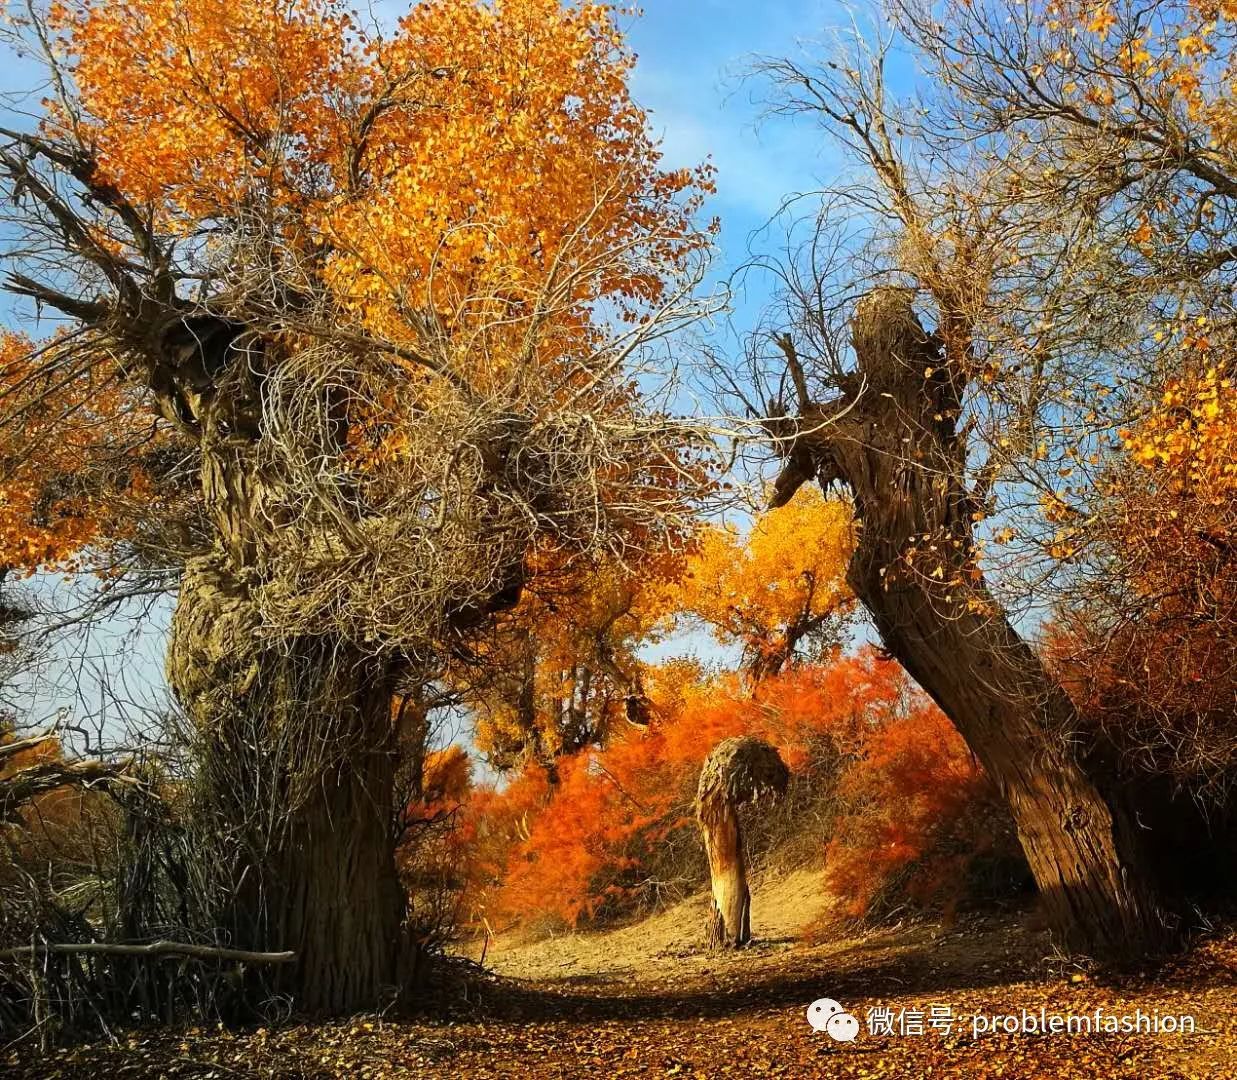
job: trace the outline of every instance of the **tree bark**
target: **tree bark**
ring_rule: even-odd
[[[857,364],[836,401],[807,408],[796,421],[773,421],[788,462],[774,492],[780,506],[813,474],[826,487],[838,481],[850,489],[861,526],[847,581],[873,618],[885,646],[948,715],[1008,802],[1026,856],[1055,930],[1070,946],[1107,959],[1138,956],[1169,939],[1138,830],[1099,759],[1084,754],[1074,707],[997,606],[976,566],[972,527],[983,501],[965,486],[968,446],[957,425],[966,373],[961,362],[944,357],[938,340],[924,332],[913,313],[909,291],[881,288],[860,302],[852,327]]]
[[[378,745],[351,758],[343,758],[318,780],[318,790],[290,821],[280,849],[283,923],[277,938],[297,956],[292,989],[299,1008],[314,1014],[341,1015],[372,1008],[397,994],[403,948],[401,937],[405,900],[397,874],[392,813],[395,757],[381,739]],[[390,719],[388,697],[368,720]]]
[[[738,807],[767,795],[777,798],[785,793],[790,774],[776,749],[764,740],[749,736],[724,739],[713,748],[703,763],[697,787],[696,812],[703,838],[710,870],[712,901],[708,939],[710,947],[743,946],[751,940],[750,915],[751,898],[747,879],[745,854]]]
[[[278,989],[293,995],[298,1009],[319,1014],[345,1014],[379,1006],[398,983],[405,901],[396,872],[393,814],[396,738],[391,716],[390,663],[326,639],[264,639],[245,575],[234,572],[232,556],[221,551],[190,562],[182,581],[169,652],[168,678],[199,733],[199,827],[210,830],[214,877],[220,880],[215,918],[229,946],[259,951],[294,951],[297,962],[279,975]]]
[[[708,942],[709,948],[742,946],[750,942],[750,892],[747,880],[741,828],[736,809],[720,799],[700,808],[699,818],[710,871],[712,898]]]

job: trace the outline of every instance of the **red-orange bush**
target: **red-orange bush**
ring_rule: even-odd
[[[732,676],[703,679],[699,671],[682,665],[659,671],[650,683],[658,715],[647,730],[629,729],[603,748],[560,760],[556,785],[536,766],[512,779],[503,790],[479,789],[466,806],[457,838],[459,863],[469,865],[470,910],[492,928],[543,921],[574,925],[586,919],[629,913],[670,889],[682,892],[702,884],[705,872],[691,808],[695,784],[704,757],[721,738],[750,733],[774,743],[796,776],[790,796],[796,803],[782,830],[763,828],[760,845],[787,838],[806,822],[822,831],[810,840],[817,851],[828,847],[827,886],[845,896],[845,912],[860,915],[876,902],[893,878],[908,879],[916,898],[936,902],[939,882],[952,879],[971,854],[986,849],[991,824],[968,812],[984,800],[984,777],[947,721],[911,684],[899,666],[866,650],[821,664],[796,666],[761,682],[753,692]],[[819,804],[815,813],[803,813],[811,802]]]
[[[991,857],[1006,867],[1017,849],[1011,826],[987,778],[943,713],[925,700],[917,700],[905,714],[889,718],[866,735],[859,755],[843,770],[837,789],[842,808],[827,847],[826,885],[841,900],[845,914],[854,917],[870,915],[905,901],[914,906],[952,908],[965,898],[976,869]]]

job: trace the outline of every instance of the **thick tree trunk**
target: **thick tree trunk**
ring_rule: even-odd
[[[321,1014],[345,1014],[375,1007],[387,1000],[399,977],[404,899],[396,874],[393,789],[396,754],[388,664],[321,639],[266,642],[257,632],[258,618],[243,579],[231,572],[231,557],[218,553],[188,565],[174,619],[168,668],[170,681],[202,737],[199,788],[201,824],[212,824],[219,848],[212,874],[224,882],[214,918],[229,946],[264,951],[294,950],[297,962],[280,975],[279,989],[292,995],[298,1009]]]
[[[745,945],[751,940],[750,919],[750,893],[747,880],[741,828],[736,810],[720,798],[700,808],[699,819],[709,865],[712,896],[708,941],[709,947],[732,947]]]
[[[825,486],[840,481],[851,490],[862,528],[847,580],[873,617],[885,645],[948,715],[1008,802],[1025,853],[1056,931],[1073,947],[1110,958],[1133,956],[1165,943],[1167,936],[1139,832],[1104,770],[1083,755],[1073,706],[998,608],[975,564],[973,524],[983,501],[965,487],[968,446],[957,426],[965,374],[962,363],[942,356],[940,343],[925,333],[914,316],[907,290],[876,290],[859,305],[852,329],[858,367],[836,402],[808,408],[798,421],[774,423],[775,432],[785,432],[786,467],[775,491],[779,505],[813,474]]]
[[[317,797],[311,798],[288,823],[288,831],[282,847],[282,945],[297,953],[293,991],[298,1007],[311,1013],[338,1015],[369,1009],[391,1000],[399,981],[404,900],[396,869],[391,811],[393,792],[394,756],[378,746],[355,761],[342,761],[321,778]]]
[[[883,587],[874,566],[857,558],[850,576],[852,586],[868,608],[887,648],[950,717],[1008,803],[1025,854],[1052,925],[1068,946],[1110,958],[1139,955],[1163,942],[1167,930],[1156,908],[1140,839],[1117,791],[1087,769],[1072,738],[1075,716],[1069,699],[1046,675],[1033,653],[1001,616],[947,615],[917,588]]]
[[[213,552],[189,561],[182,579],[168,656],[168,679],[199,734],[198,791],[202,819],[215,861],[203,877],[215,884],[212,921],[230,940],[220,943],[259,951],[292,951],[297,955],[276,988],[291,994],[298,1010],[341,1015],[381,1005],[399,978],[404,901],[395,866],[394,783],[398,741],[391,714],[394,660],[379,647],[367,651],[329,634],[304,638],[265,624],[259,609],[267,564],[283,540],[279,508],[281,476],[270,454],[261,454],[267,347],[226,321],[204,317],[170,332],[164,346],[167,371],[161,391],[165,412],[198,436],[201,450],[200,479],[204,505],[216,532]],[[329,438],[341,443],[346,434],[342,421],[330,429]]]

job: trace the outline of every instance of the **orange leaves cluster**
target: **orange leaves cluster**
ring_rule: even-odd
[[[1219,560],[1227,566],[1232,543],[1237,539],[1237,382],[1214,364],[1170,382],[1140,423],[1121,433],[1124,448],[1133,468],[1115,469],[1107,483],[1106,497],[1111,501],[1109,516],[1118,526],[1132,582],[1143,596],[1164,597],[1204,606],[1216,603],[1217,578],[1203,579]],[[1237,594],[1225,599],[1237,604]],[[1184,582],[1194,583],[1183,591]]]
[[[182,288],[277,344],[268,355],[348,367],[345,503],[357,499],[372,520],[392,520],[426,496],[438,509],[442,476],[489,476],[519,439],[554,459],[546,487],[577,509],[590,494],[606,507],[624,506],[613,522],[633,549],[668,522],[689,517],[684,490],[694,486],[712,449],[650,411],[631,371],[641,341],[695,316],[689,288],[709,240],[696,221],[712,171],[669,169],[628,86],[634,58],[617,27],[621,11],[607,4],[550,0],[427,0],[415,3],[389,34],[336,0],[205,0],[63,0],[52,19],[77,99],[70,110],[49,103],[45,129],[92,157],[95,189],[125,196],[162,244],[174,244],[174,274],[186,274]],[[457,439],[474,470],[428,462]],[[591,544],[606,521],[580,511],[579,544]],[[459,489],[478,501],[488,497],[488,480]],[[305,383],[303,370],[282,360],[292,388]],[[364,355],[363,379],[343,355]],[[478,515],[495,534],[501,531],[488,509]],[[524,461],[520,484],[540,473]],[[566,490],[576,480],[590,489],[579,496]],[[125,251],[140,266],[148,252]]]
[[[1217,504],[1232,498],[1237,491],[1237,382],[1213,365],[1194,375],[1172,381],[1164,391],[1160,403],[1139,426],[1122,432],[1124,448],[1138,464],[1167,481],[1169,489]]]
[[[363,201],[343,195],[325,209],[321,227],[340,252],[331,268],[338,290],[379,318],[392,286],[417,304],[458,314],[466,298],[493,294],[519,304],[555,275],[564,289],[561,301],[568,310],[599,295],[649,301],[661,294],[661,279],[633,266],[626,276],[620,263],[591,273],[587,266],[603,249],[652,236],[668,265],[680,254],[688,223],[673,199],[696,183],[708,187],[707,175],[659,171],[659,154],[647,138],[645,113],[629,99],[626,82],[633,60],[615,27],[613,10],[604,5],[563,6],[556,0],[504,0],[492,7],[462,0],[438,0],[413,7],[382,59],[393,71],[416,74],[415,104],[380,118],[367,138],[365,161],[371,173]]]
[[[475,695],[476,748],[499,768],[534,758],[545,764],[603,739],[611,724],[625,714],[627,697],[638,691],[644,668],[637,652],[654,639],[660,617],[658,583],[675,569],[678,559],[664,551],[652,552],[631,566],[612,560],[589,566],[560,566],[544,555],[533,564],[534,580],[514,610],[502,619],[496,633],[477,648],[483,667],[502,672]],[[457,673],[457,681],[466,684],[473,673],[468,669]]]
[[[110,496],[142,486],[142,478],[132,473],[102,477],[87,475],[86,462],[117,432],[107,430],[112,421],[127,412],[120,387],[113,382],[102,383],[93,373],[44,372],[39,355],[40,346],[21,334],[0,334],[0,395],[6,402],[7,419],[0,431],[0,565],[31,572],[39,568],[74,569],[78,555],[113,526]]]
[[[1140,767],[1167,772],[1197,792],[1227,785],[1237,754],[1237,737],[1232,724],[1232,704],[1237,695],[1237,441],[1237,386],[1220,363],[1205,361],[1168,383],[1140,421],[1121,433],[1125,454],[1103,478],[1096,527],[1111,557],[1102,586],[1064,614],[1053,645],[1068,685],[1084,712],[1097,721]]]
[[[23,827],[6,837],[7,850],[0,858],[0,866],[8,859],[26,861],[44,874],[58,874],[66,862],[75,859],[86,862],[91,842],[97,842],[90,829],[106,797],[89,789],[65,786],[40,793],[19,808],[18,815]],[[0,780],[10,779],[26,770],[41,766],[65,763],[63,747],[58,737],[52,736],[0,759]],[[17,734],[7,719],[0,717],[0,748],[25,738]]]
[[[1117,21],[1110,4],[1102,4],[1091,13],[1086,25],[1087,31],[1105,38]]]
[[[683,689],[679,713],[651,734],[658,758],[696,767],[717,742],[729,737],[751,734],[772,742],[792,771],[806,766],[814,743],[825,737],[843,752],[853,752],[870,726],[898,710],[910,691],[905,675],[894,662],[878,658],[875,652],[867,648],[852,656],[834,655],[820,664],[804,664],[786,669],[749,689],[733,676],[696,683]]]
[[[994,825],[1007,819],[998,812],[989,782],[944,714],[922,700],[904,714],[892,718],[866,735],[858,759],[841,774],[838,793],[844,807],[827,848],[826,884],[852,917],[863,917],[896,892],[898,900],[952,906],[962,894],[961,877],[975,858],[1013,846],[1013,836]]]
[[[429,803],[458,804],[466,798],[472,786],[472,765],[467,751],[456,743],[442,749],[428,752],[424,766],[423,787],[425,800]]]
[[[389,39],[365,27],[336,0],[212,0],[188,6],[171,0],[85,1],[58,11],[102,173],[136,202],[154,204],[164,228],[191,230],[212,219],[250,215],[253,227],[273,228],[295,252],[327,251],[323,272],[342,306],[370,329],[393,341],[406,341],[422,330],[410,313],[436,311],[453,333],[488,305],[524,306],[549,287],[567,339],[587,332],[590,304],[604,296],[639,304],[657,298],[664,284],[656,263],[669,267],[698,242],[689,221],[710,181],[708,171],[663,171],[642,110],[630,100],[626,82],[634,59],[616,27],[617,10],[606,4],[561,4],[556,0],[431,0],[413,5]],[[599,258],[635,242],[657,256],[625,262]],[[509,344],[515,362],[521,342],[516,334]]]
[[[698,671],[684,664],[647,669],[639,650],[689,623],[703,623],[721,643],[742,648],[745,673],[757,681],[803,655],[823,655],[837,644],[843,623],[856,604],[844,578],[854,541],[854,518],[849,505],[806,487],[787,505],[759,516],[746,536],[730,528],[702,527],[692,539],[687,555],[664,550],[649,553],[634,566],[615,561],[566,573],[537,564],[537,580],[483,651],[489,665],[516,672],[526,665],[534,686],[530,696],[515,679],[498,679],[492,691],[482,695],[477,724],[477,747],[499,768],[533,754],[545,764],[604,739],[613,721],[625,715],[628,696],[644,692],[658,711],[673,712],[683,706],[682,695]]]
[[[622,787],[622,778],[609,778],[594,769],[585,754],[562,763],[559,785],[552,795],[546,787],[538,802],[508,824],[514,843],[500,864],[498,888],[481,895],[480,909],[492,923],[547,920],[573,925],[598,913],[604,903],[621,890],[623,876],[638,865],[638,842],[657,843],[664,840],[664,830],[643,834],[661,821],[669,810],[665,795],[648,802]],[[519,807],[536,791],[539,781],[531,780],[516,798]]]
[[[38,765],[62,761],[62,748],[58,738],[50,737],[35,744],[22,749],[5,757],[0,765],[0,779],[6,779],[21,771]],[[6,720],[0,720],[0,748],[18,741],[18,736]]]
[[[855,540],[853,510],[846,502],[824,496],[817,488],[804,486],[788,504],[760,515],[745,538],[732,528],[705,528],[680,578],[668,586],[660,600],[668,613],[693,617],[704,623],[722,643],[740,645],[749,664],[792,651],[804,633],[819,629],[830,618],[839,623],[854,607],[855,601],[844,579]]]
[[[54,6],[51,25],[67,35],[66,47],[76,63],[74,74],[91,124],[100,171],[135,202],[163,208],[167,226],[176,214],[186,224],[232,211],[256,192],[272,201],[307,200],[325,193],[322,187],[345,145],[350,100],[365,88],[358,46],[346,40],[350,22],[343,5],[315,0],[259,0],[243,3],[213,0],[187,5],[171,0],[87,1]]]

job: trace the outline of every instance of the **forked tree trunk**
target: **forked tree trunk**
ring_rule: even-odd
[[[1139,955],[1168,939],[1137,828],[1107,775],[1080,752],[1077,718],[1071,703],[996,605],[976,567],[972,525],[983,501],[965,487],[968,447],[957,427],[964,372],[942,356],[939,342],[925,333],[912,312],[909,290],[880,289],[860,302],[852,328],[858,368],[837,401],[808,408],[797,421],[772,425],[785,436],[787,464],[777,484],[775,502],[784,504],[799,485],[814,476],[826,487],[838,481],[850,488],[862,527],[847,579],[872,616],[885,646],[948,715],[1008,802],[1027,859],[1055,930],[1073,947],[1112,959]]]

